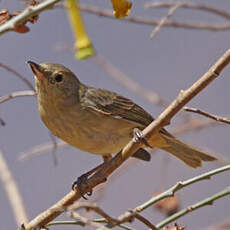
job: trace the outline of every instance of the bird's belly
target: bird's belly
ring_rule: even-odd
[[[54,117],[47,117],[51,115],[41,116],[42,119],[45,124],[51,131],[54,135],[60,138],[69,144],[81,150],[91,153],[101,155],[113,154],[117,153],[131,140],[132,136],[133,129],[135,125],[127,121],[109,117],[107,116],[102,117],[98,117],[93,114],[87,113],[83,117],[79,117],[74,119],[71,115],[63,117],[55,115]]]

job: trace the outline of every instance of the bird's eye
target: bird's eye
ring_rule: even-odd
[[[61,82],[63,79],[63,75],[59,74],[58,73],[55,77],[55,81],[57,82]]]

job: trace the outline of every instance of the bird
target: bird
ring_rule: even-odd
[[[105,162],[112,157],[110,155],[120,152],[124,147],[133,137],[133,130],[137,129],[141,131],[153,121],[154,119],[148,112],[131,100],[116,93],[108,90],[91,87],[81,83],[77,76],[69,69],[62,65],[48,62],[39,64],[29,60],[28,62],[35,77],[35,82],[38,101],[38,108],[41,119],[46,126],[54,135],[82,151],[102,156]],[[171,134],[164,128],[163,128],[148,140],[149,145],[163,150],[177,158],[192,168],[196,168],[201,167],[203,161],[213,161],[217,159],[201,150],[186,144]],[[144,161],[150,161],[151,156],[145,148],[141,148],[135,152],[133,156]]]

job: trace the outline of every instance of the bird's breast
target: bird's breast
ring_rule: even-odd
[[[102,114],[98,114],[89,110],[83,109],[78,107],[64,108],[61,109],[56,107],[56,108],[51,109],[44,106],[39,106],[40,115],[42,120],[47,127],[54,135],[60,138],[71,145],[77,147],[77,148],[90,153],[102,155],[105,155],[109,153],[118,153],[128,142],[132,137],[133,128],[137,126],[136,125],[120,118],[114,118],[111,116]]]

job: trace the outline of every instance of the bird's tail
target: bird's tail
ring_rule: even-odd
[[[162,149],[173,155],[182,161],[189,166],[193,168],[197,168],[202,166],[202,161],[213,161],[217,160],[216,158],[195,148],[188,145],[173,137],[174,136],[169,136],[162,134],[164,135],[161,135],[165,140],[167,142],[168,146],[161,147],[161,149]]]

